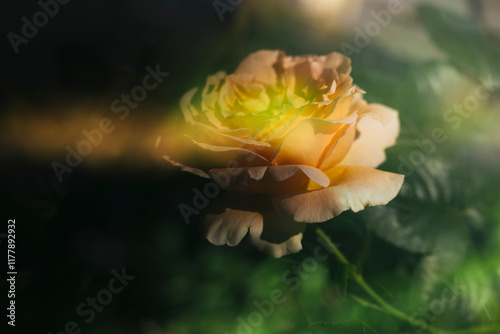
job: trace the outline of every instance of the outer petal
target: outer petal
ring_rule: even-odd
[[[255,167],[233,168],[213,169],[209,171],[209,175],[223,188],[232,190],[236,189],[243,190],[254,193],[273,194],[282,194],[300,191],[306,188],[308,184],[312,181],[319,187],[327,187],[330,183],[328,176],[318,169],[310,166],[294,165],[286,165],[284,166],[263,166]]]
[[[180,101],[180,106],[184,117],[187,123],[194,124],[196,123],[196,117],[199,115],[199,111],[191,104],[192,99],[197,92],[199,88],[195,87],[184,94]]]
[[[234,73],[235,74],[250,74],[254,76],[256,81],[270,86],[275,86],[277,82],[277,76],[276,71],[273,67],[277,60],[280,53],[280,51],[274,50],[262,50],[251,54],[244,59],[242,61]]]
[[[162,155],[162,158],[174,166],[179,167],[184,171],[206,178],[211,178],[205,171],[211,168],[229,168],[242,167],[265,166],[271,166],[270,162],[259,154],[247,149],[236,147],[217,146],[204,143],[199,143],[184,135],[184,141],[177,140],[177,149],[171,149],[168,155]],[[182,153],[189,152],[186,154]]]
[[[349,209],[355,212],[363,210],[366,205],[385,205],[397,195],[403,183],[404,175],[386,172],[367,167],[353,166],[344,166],[342,167],[335,167],[326,172],[330,177],[332,186],[323,189],[310,191],[291,195],[277,196],[273,196],[273,203],[278,211],[282,212],[292,217],[295,221],[313,223],[326,221],[338,215],[342,212]]]
[[[351,60],[347,57],[340,53],[336,52],[333,52],[325,56],[318,57],[317,61],[321,63],[326,67],[332,68],[336,70],[338,74],[350,75],[351,69]]]
[[[359,137],[353,143],[349,151],[345,157],[340,163],[340,165],[355,165],[371,167],[376,167],[386,160],[385,149],[394,145],[399,134],[400,124],[399,126],[398,112],[395,110],[380,104],[369,104],[366,111],[363,111],[357,124],[357,129],[359,132]]]
[[[198,176],[205,178],[210,178],[210,177],[207,173],[200,169],[187,166],[184,165],[172,159],[169,156],[165,155],[161,157],[167,161],[171,164],[176,167],[180,167],[181,170],[187,172],[191,173]]]
[[[339,139],[345,132],[357,119],[357,114],[353,113],[347,117],[339,120],[324,120],[316,118],[311,118],[303,120],[287,133],[276,152],[272,161],[277,164],[282,165],[297,164],[318,167],[333,152],[335,145]]]
[[[255,245],[259,250],[268,252],[274,257],[278,258],[284,255],[299,252],[302,248],[301,241],[303,232],[305,228],[305,224],[297,223],[289,219],[278,216],[270,204],[257,196],[248,194],[236,193],[226,194],[226,198],[222,198],[209,209],[210,213],[205,215],[202,222],[202,233],[210,242],[216,245],[226,245],[233,246],[238,245],[248,233],[251,243]]]
[[[200,143],[193,141],[195,145],[208,152],[204,152],[208,155],[207,158],[211,160],[212,166],[221,165],[219,162],[223,162],[222,166],[237,167],[244,167],[267,166],[271,164],[267,159],[255,152],[243,148],[237,147],[217,146],[204,143]]]

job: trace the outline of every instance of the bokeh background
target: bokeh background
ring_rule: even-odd
[[[500,271],[500,1],[435,0],[431,1],[401,0],[399,10],[382,23],[373,14],[387,11],[393,0],[246,0],[229,2],[206,0],[85,1],[71,0],[15,53],[7,36],[11,31],[20,35],[24,16],[30,19],[41,7],[36,1],[7,1],[2,4],[0,26],[2,30],[0,92],[0,171],[3,214],[0,249],[6,252],[7,219],[17,219],[17,326],[8,330],[21,333],[61,333],[68,321],[75,321],[84,334],[282,333],[423,333],[427,324],[457,333],[500,333]],[[406,174],[406,182],[399,196],[389,206],[369,208],[357,215],[349,212],[321,225],[353,263],[361,267],[366,281],[387,301],[423,323],[419,327],[375,309],[363,291],[346,277],[346,269],[331,257],[308,272],[293,272],[318,246],[313,226],[305,232],[303,252],[273,260],[245,243],[235,248],[213,246],[200,237],[197,221],[185,224],[177,205],[192,202],[192,188],[204,186],[203,180],[168,166],[155,147],[156,139],[176,131],[180,97],[189,89],[204,84],[206,76],[222,69],[230,73],[247,54],[260,49],[281,49],[292,55],[344,52],[352,58],[354,82],[367,92],[365,98],[400,110],[401,134],[396,146],[389,149],[381,169]],[[81,131],[95,129],[103,118],[111,119],[116,128],[60,182],[52,167],[54,161],[64,162],[68,145],[74,148],[84,137]],[[87,324],[75,311],[78,305],[108,286],[112,269],[124,269],[136,278]],[[113,101],[143,82],[148,66],[170,73],[123,121],[110,109]],[[256,326],[248,325],[248,317],[258,310],[254,302],[269,300],[273,289],[283,290],[286,300]],[[455,297],[444,302],[441,295],[449,284],[460,286]],[[292,289],[290,279],[299,277],[299,284]],[[4,292],[8,286],[3,278],[0,287]],[[441,134],[436,142],[434,132]]]

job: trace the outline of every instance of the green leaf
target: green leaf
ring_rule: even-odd
[[[498,59],[500,59],[500,48],[496,42],[482,30],[478,21],[471,18],[463,17],[443,9],[427,5],[419,6],[419,12],[422,23],[437,46],[447,53],[451,62],[462,71],[477,78],[486,78],[492,75],[494,81],[498,82],[500,78],[500,69],[498,66]]]
[[[480,191],[477,180],[473,176],[474,172],[461,166],[457,167],[452,167],[436,159],[427,158],[412,174],[406,177],[403,188],[397,198],[387,205],[366,209],[363,216],[368,228],[376,235],[382,239],[398,247],[422,256],[416,267],[410,272],[417,283],[413,286],[417,304],[425,304],[430,301],[438,286],[442,285],[444,280],[458,270],[462,264],[470,243],[469,229],[473,226],[477,226],[483,218],[480,211],[476,210],[477,202],[481,200]],[[465,172],[467,178],[462,177]],[[469,214],[472,210],[474,215]]]
[[[456,196],[458,190],[453,186],[459,186],[450,179],[449,168],[438,161],[429,159],[422,166],[416,169],[414,173],[406,177],[403,187],[397,198],[387,205],[368,208],[362,213],[368,228],[381,238],[399,247],[412,252],[425,254],[441,249],[461,249],[466,238],[464,216],[461,211],[460,200]]]

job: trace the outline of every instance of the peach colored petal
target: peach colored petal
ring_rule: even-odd
[[[349,115],[355,111],[358,111],[358,114],[360,114],[358,109],[355,104],[360,99],[362,99],[362,91],[356,88],[357,87],[352,87],[348,92],[339,97],[330,105],[323,108],[323,113],[317,117],[334,120],[341,119]]]
[[[298,252],[302,249],[301,241],[303,233],[305,229],[305,224],[297,223],[287,218],[278,216],[269,203],[259,203],[255,200],[253,195],[235,193],[237,194],[226,194],[227,198],[223,198],[208,209],[209,213],[204,216],[201,225],[203,236],[209,240],[213,245],[224,245],[235,246],[239,244],[248,233],[250,242],[260,250],[270,253],[273,257],[278,258],[285,255]]]
[[[233,162],[233,167],[243,167],[266,166],[270,166],[270,162],[262,156],[252,151],[243,148],[233,147],[220,146],[212,145],[204,143],[200,143],[193,140],[194,144],[203,149],[209,151],[211,151],[210,155],[214,161],[218,161]]]
[[[376,167],[386,160],[385,149],[395,144],[397,138],[399,134],[400,125],[399,124],[398,111],[379,104],[369,104],[366,111],[362,113],[356,127],[359,132],[359,137],[353,143],[349,151],[340,164],[341,165],[356,165],[370,167]]]
[[[252,75],[244,74],[237,75],[235,74],[231,74],[226,77],[225,82],[220,89],[219,104],[221,108],[221,112],[224,117],[243,116],[249,113],[252,114],[257,114],[268,109],[271,102],[265,88],[261,83],[257,83]],[[235,108],[235,103],[239,103],[239,108]],[[229,110],[224,110],[224,106],[229,107]]]
[[[204,170],[211,168],[225,168],[263,166],[269,166],[270,162],[259,154],[247,149],[236,147],[231,147],[219,146],[198,142],[185,135],[183,141],[178,140],[177,143],[181,149],[170,150],[167,155],[162,156],[166,161],[170,162],[173,166],[180,167],[182,170],[202,177],[209,178],[209,176]],[[181,154],[185,151],[189,152],[187,155]]]
[[[202,92],[202,105],[203,109],[215,109],[217,100],[218,91],[223,82],[226,76],[225,72],[220,71],[215,74],[207,77],[206,84]]]
[[[231,190],[238,189],[254,193],[273,194],[280,194],[289,193],[292,191],[298,191],[305,188],[310,181],[314,182],[318,187],[327,187],[330,182],[329,178],[320,170],[310,166],[296,165],[285,165],[283,166],[266,166],[252,167],[232,168],[212,169],[207,172],[222,188]]]
[[[270,147],[270,144],[263,141],[248,139],[234,136],[230,134],[218,131],[208,126],[201,124],[197,124],[204,133],[213,140],[215,144],[239,147],[239,146],[262,147]]]
[[[326,221],[338,215],[342,212],[349,209],[355,212],[362,210],[368,205],[385,205],[397,195],[403,183],[404,177],[403,175],[386,172],[367,167],[353,166],[345,166],[341,167],[335,167],[326,172],[331,180],[331,186],[327,188],[289,195],[279,196],[273,196],[273,203],[278,211],[290,216],[296,221],[301,222],[314,223]]]
[[[209,122],[217,128],[220,129],[227,129],[227,126],[223,124],[219,118],[219,114],[217,110],[218,107],[217,104],[219,94],[219,90],[226,76],[226,73],[221,71],[216,73],[216,74],[208,77],[206,84],[202,92],[201,97],[201,107],[208,122]]]
[[[337,84],[335,91],[329,94],[329,98],[333,100],[344,94],[349,91],[352,87],[352,77],[350,77],[351,67],[351,60],[343,55],[337,52],[333,52],[328,55],[324,56],[317,57],[317,61],[323,64],[323,66],[327,68],[331,68],[335,70],[335,80]]]
[[[266,141],[278,138],[287,132],[298,120],[303,108],[290,108],[284,107],[283,112],[278,115],[275,119],[271,119],[267,121],[265,125],[259,124],[262,127],[254,132],[255,139],[262,141]]]
[[[318,168],[322,170],[326,170],[336,165],[343,160],[350,150],[354,141],[356,130],[355,126],[349,126],[341,135],[338,139],[336,143],[331,147],[331,153],[327,154],[325,158],[318,167]]]
[[[246,109],[236,101],[236,94],[222,94],[219,92],[214,96],[214,92],[208,93],[205,90],[202,94],[201,105],[202,113],[191,103],[199,88],[194,88],[189,91],[181,98],[180,105],[186,122],[197,127],[201,127],[203,131],[217,139],[219,144],[223,143],[227,140],[247,144],[258,146],[270,146],[267,143],[233,136],[229,133],[244,132],[249,125],[255,126],[269,119],[269,115],[254,113],[250,110]],[[263,90],[262,85],[258,84],[251,84],[256,91],[261,97],[260,99],[248,98],[243,102],[248,107],[252,105],[256,106],[262,103],[259,108],[269,104],[269,99]],[[225,111],[221,114],[220,108],[216,106],[217,102],[213,99],[222,100],[230,104],[224,107]],[[237,104],[241,114],[240,117],[234,117],[233,113],[237,114],[235,102]],[[213,76],[206,80],[216,80]],[[228,115],[228,119],[223,118]],[[232,75],[233,80],[236,77]],[[229,85],[223,85],[224,88]]]
[[[197,117],[199,113],[197,109],[191,104],[191,102],[194,96],[198,90],[198,88],[197,87],[190,90],[184,94],[180,101],[180,106],[186,121],[187,122],[191,124],[195,124],[196,122],[196,117]]]
[[[291,67],[285,72],[288,76],[292,76],[296,79],[296,84],[301,88],[305,86],[307,82],[309,82],[312,80],[317,80],[323,72],[323,67],[318,63],[314,61],[308,57],[300,57],[300,61],[295,64]]]
[[[187,166],[175,161],[168,156],[163,154],[162,158],[167,161],[171,164],[176,167],[180,167],[181,170],[187,172],[191,173],[198,176],[205,178],[210,178],[210,177],[207,173],[200,169]]]
[[[353,113],[347,117],[340,120],[326,120],[315,118],[310,118],[303,120],[287,133],[283,139],[274,156],[272,162],[281,165],[290,165],[294,164],[303,165],[307,165],[317,167],[331,154],[336,143],[343,134],[357,119],[357,114]]]
[[[321,63],[325,66],[337,70],[335,71],[339,74],[349,75],[351,71],[351,60],[347,57],[340,53],[336,52],[333,52],[325,56],[318,57],[317,61]]]
[[[251,54],[244,59],[242,61],[234,73],[235,74],[250,74],[254,76],[256,81],[270,86],[275,86],[277,82],[277,75],[275,70],[273,66],[276,62],[278,58],[280,51],[274,50],[262,50]]]
[[[215,97],[213,96],[206,96],[202,93],[201,105],[202,113],[192,103],[194,97],[198,91],[197,86],[184,94],[180,101],[180,106],[184,117],[187,123],[197,126],[211,127],[212,126],[220,130],[228,129],[217,117],[215,110],[211,108],[212,101],[209,101]]]

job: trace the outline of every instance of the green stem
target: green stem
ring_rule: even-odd
[[[334,244],[331,240],[324,232],[321,228],[317,228],[316,232],[319,236],[326,244],[335,255],[341,263],[346,264],[344,265],[349,265],[349,262],[336,246]]]
[[[332,252],[342,264],[346,265],[349,273],[362,289],[366,292],[387,312],[401,319],[408,321],[413,324],[418,325],[420,324],[409,317],[409,316],[393,307],[383,300],[364,280],[362,276],[357,269],[357,267],[350,263],[338,248],[324,232],[324,231],[318,227],[316,231],[319,236],[325,243]]]
[[[449,333],[458,334],[475,334],[494,333],[498,333],[500,327],[496,326],[479,326],[481,327],[468,328],[451,332]]]
[[[415,325],[419,325],[420,324],[409,317],[409,316],[395,308],[386,302],[365,282],[363,276],[355,272],[350,272],[353,278],[360,287],[364,290],[381,306],[389,313],[401,319],[406,320]]]
[[[338,248],[324,232],[321,228],[317,228],[316,231],[317,235],[324,241],[326,245],[342,264],[346,265],[347,270],[356,283],[375,301],[381,306],[384,311],[400,319],[407,321],[411,324],[417,326],[422,325],[417,321],[416,321],[405,313],[397,309],[388,303],[373,290],[366,282],[356,266],[350,263]],[[427,330],[432,333],[439,334],[461,334],[492,333],[494,331],[499,329],[486,326],[461,330],[455,331],[449,331],[433,327],[434,326],[427,326]]]

